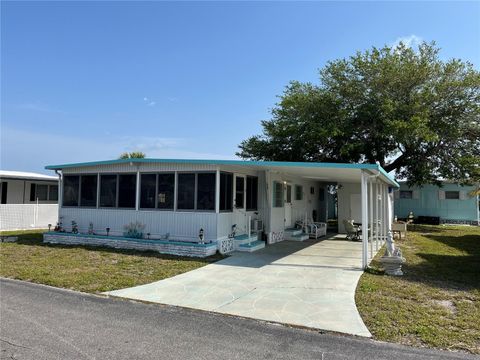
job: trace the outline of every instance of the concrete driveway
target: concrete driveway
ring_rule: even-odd
[[[333,236],[325,240],[298,242],[286,241],[272,245],[253,253],[235,253],[229,258],[171,278],[136,287],[108,292],[108,295],[179,306],[269,321],[296,325],[369,337],[370,333],[364,324],[357,310],[354,299],[356,285],[362,273],[361,266],[361,243],[347,241],[339,236]]]

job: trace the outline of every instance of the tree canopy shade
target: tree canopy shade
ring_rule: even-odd
[[[262,122],[263,134],[248,138],[239,145],[240,150],[237,155],[246,159],[286,161],[349,162],[377,162],[389,172],[395,170],[397,178],[407,178],[410,184],[436,183],[440,177],[465,183],[480,182],[480,73],[470,63],[455,59],[444,61],[439,58],[439,48],[433,43],[422,43],[416,50],[401,43],[395,47],[374,48],[364,52],[359,52],[347,59],[331,61],[320,71],[320,84],[291,82],[272,111],[272,118]]]
[[[138,158],[144,158],[146,157],[145,153],[137,151],[133,151],[135,152],[126,152],[122,153],[119,157],[119,159],[123,159]]]

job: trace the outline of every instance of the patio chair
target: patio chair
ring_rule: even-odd
[[[360,241],[361,239],[361,231],[360,227],[353,224],[353,220],[348,220],[344,219],[343,222],[345,229],[347,233],[347,239],[349,240],[356,241]]]

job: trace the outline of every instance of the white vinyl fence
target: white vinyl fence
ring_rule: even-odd
[[[48,228],[48,224],[52,224],[52,229],[55,225],[58,218],[58,204],[0,204],[0,230],[15,230],[38,229],[44,229]]]

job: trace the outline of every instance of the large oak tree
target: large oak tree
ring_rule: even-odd
[[[433,43],[424,43],[414,49],[401,43],[394,47],[374,48],[364,52],[359,52],[349,58],[329,62],[320,72],[319,84],[291,82],[272,111],[272,118],[262,122],[263,134],[251,137],[240,144],[239,156],[246,159],[288,161],[353,162],[378,163],[389,172],[395,171],[397,177],[408,179],[410,184],[436,183],[442,178],[468,183],[480,181],[480,73],[470,63],[455,59],[444,61],[439,57],[439,48]]]

